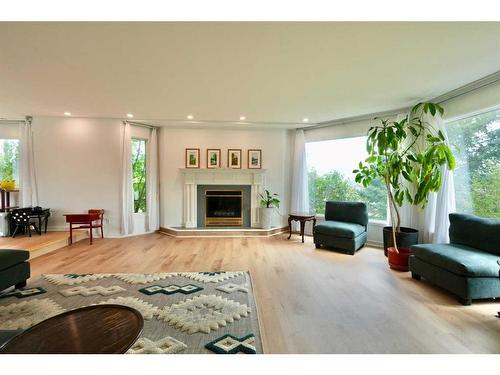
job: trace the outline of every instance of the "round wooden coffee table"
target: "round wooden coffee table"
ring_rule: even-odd
[[[142,331],[144,323],[142,315],[136,310],[126,306],[111,305],[103,305],[89,306],[72,310],[50,318],[35,325],[6,342],[0,349],[0,353],[5,354],[112,354],[124,353],[135,343]]]

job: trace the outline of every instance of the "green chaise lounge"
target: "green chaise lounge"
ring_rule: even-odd
[[[368,216],[366,204],[361,202],[350,202],[328,201],[325,207],[325,221],[315,226],[313,232],[314,241],[316,248],[320,248],[322,245],[337,250],[348,253],[352,255],[366,243],[367,237],[367,232]]]
[[[421,276],[428,281],[456,295],[462,304],[469,305],[476,299],[500,298],[500,267],[497,261],[500,257],[500,219],[488,219],[466,214],[449,214],[450,222],[449,230],[450,244],[418,244],[411,247],[412,254],[409,259],[409,267],[413,278],[418,280]]]

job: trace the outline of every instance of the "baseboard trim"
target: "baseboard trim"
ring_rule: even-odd
[[[268,229],[251,228],[237,229],[223,229],[209,228],[211,229],[185,228],[160,227],[159,232],[173,237],[192,238],[215,237],[223,238],[226,237],[242,237],[246,238],[253,237],[271,237],[282,233],[288,230],[287,226]]]
[[[367,245],[371,247],[380,248],[378,249],[383,249],[383,242],[375,241],[367,241],[366,244]]]

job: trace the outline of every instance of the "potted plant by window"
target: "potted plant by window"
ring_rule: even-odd
[[[359,168],[354,170],[355,175],[355,181],[367,188],[375,179],[381,179],[385,184],[388,197],[391,226],[384,228],[384,249],[392,269],[408,270],[409,246],[418,243],[418,230],[411,228],[401,227],[401,219],[400,208],[405,202],[425,209],[430,193],[439,191],[442,181],[441,166],[446,165],[451,171],[455,166],[455,159],[447,143],[443,133],[439,129],[435,129],[425,118],[424,113],[430,116],[443,115],[444,111],[442,107],[434,103],[427,102],[415,105],[406,117],[399,121],[391,121],[384,119],[380,119],[380,125],[369,128],[367,139],[367,150],[369,155],[364,162],[359,162]]]
[[[265,190],[265,194],[259,194],[261,199],[260,204],[261,204],[260,211],[261,227],[264,229],[269,229],[272,227],[274,210],[279,207],[280,202],[278,194],[274,193],[272,194],[267,190]]]

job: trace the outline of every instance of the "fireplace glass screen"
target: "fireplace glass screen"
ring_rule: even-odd
[[[242,191],[238,190],[207,190],[205,193],[205,226],[243,226],[242,207]]]

